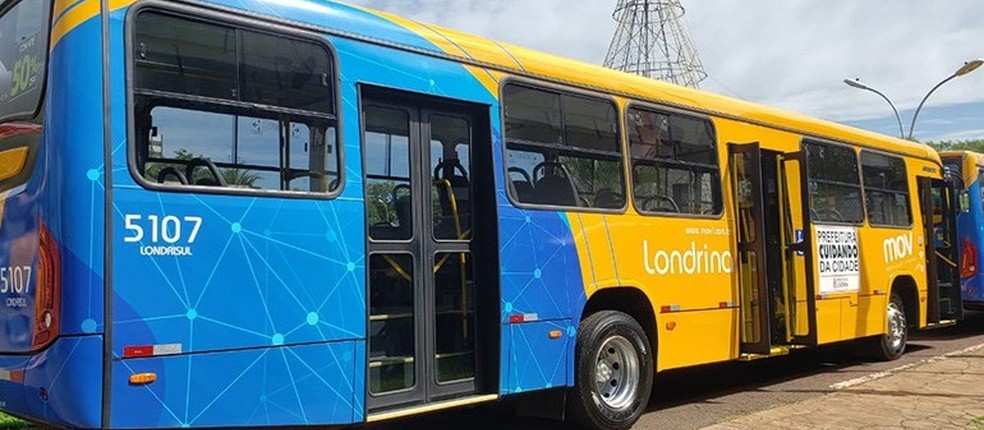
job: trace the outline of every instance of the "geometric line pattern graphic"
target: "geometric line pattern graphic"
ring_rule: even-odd
[[[117,379],[113,388],[121,410],[133,407],[143,408],[145,414],[120,413],[114,416],[114,425],[125,427],[159,426],[164,427],[199,427],[297,425],[347,423],[357,419],[353,412],[363,409],[360,392],[362,385],[353,381],[357,342],[338,343],[238,351],[212,354],[116,361],[114,372],[122,374],[153,372],[175,378],[173,382],[166,379],[144,387],[131,387],[124,378]]]

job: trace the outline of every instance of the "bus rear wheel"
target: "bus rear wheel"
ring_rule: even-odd
[[[901,357],[905,352],[907,343],[909,326],[906,318],[904,302],[900,295],[893,293],[886,309],[887,327],[887,332],[883,335],[869,339],[868,350],[868,355],[875,359],[882,361],[893,361]]]
[[[572,418],[583,427],[601,430],[628,430],[641,416],[647,407],[652,387],[654,355],[644,331],[638,322],[625,313],[614,311],[602,311],[589,316],[579,324],[575,365],[575,383],[569,405]]]

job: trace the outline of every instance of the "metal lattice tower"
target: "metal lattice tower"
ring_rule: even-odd
[[[619,24],[610,46],[605,62],[605,67],[694,88],[707,77],[698,54],[682,21],[685,11],[679,0],[619,0],[613,16]]]

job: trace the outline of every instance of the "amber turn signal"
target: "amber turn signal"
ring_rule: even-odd
[[[129,381],[131,385],[147,385],[153,383],[157,380],[157,373],[141,373],[139,374],[135,374],[130,376]]]

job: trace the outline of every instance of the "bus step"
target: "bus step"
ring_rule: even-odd
[[[923,330],[932,330],[946,328],[951,327],[957,325],[958,321],[956,320],[945,320],[938,323],[929,323]]]
[[[739,356],[739,361],[748,362],[769,358],[788,355],[790,351],[790,346],[776,346],[772,347],[769,354],[756,354],[744,353]]]
[[[384,411],[376,413],[370,413],[366,419],[366,423],[373,423],[412,416],[427,413],[448,409],[475,405],[489,402],[493,402],[499,399],[499,395],[492,394],[488,395],[478,395],[438,402],[401,409]]]

